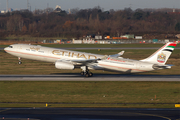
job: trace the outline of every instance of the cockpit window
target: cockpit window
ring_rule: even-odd
[[[9,48],[13,48],[13,46],[8,46]]]

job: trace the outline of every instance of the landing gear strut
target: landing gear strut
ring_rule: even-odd
[[[22,64],[21,59],[22,58],[18,57],[19,62],[18,63],[19,65]]]
[[[81,68],[82,70],[81,75],[87,77],[92,77],[93,75],[93,73],[89,71],[88,67],[86,66],[82,66]]]

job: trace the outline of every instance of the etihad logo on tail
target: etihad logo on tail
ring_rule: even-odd
[[[158,54],[157,61],[160,63],[164,63],[166,59],[166,55],[162,52],[163,53]]]

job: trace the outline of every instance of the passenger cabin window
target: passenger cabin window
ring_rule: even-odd
[[[44,51],[43,51],[39,51],[37,52],[44,53]]]

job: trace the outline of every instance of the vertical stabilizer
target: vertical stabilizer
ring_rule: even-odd
[[[170,43],[167,43],[162,47],[154,53],[149,57],[145,59],[141,60],[141,61],[154,63],[159,64],[165,64],[173,51],[177,44],[178,43],[172,42],[168,42]]]

